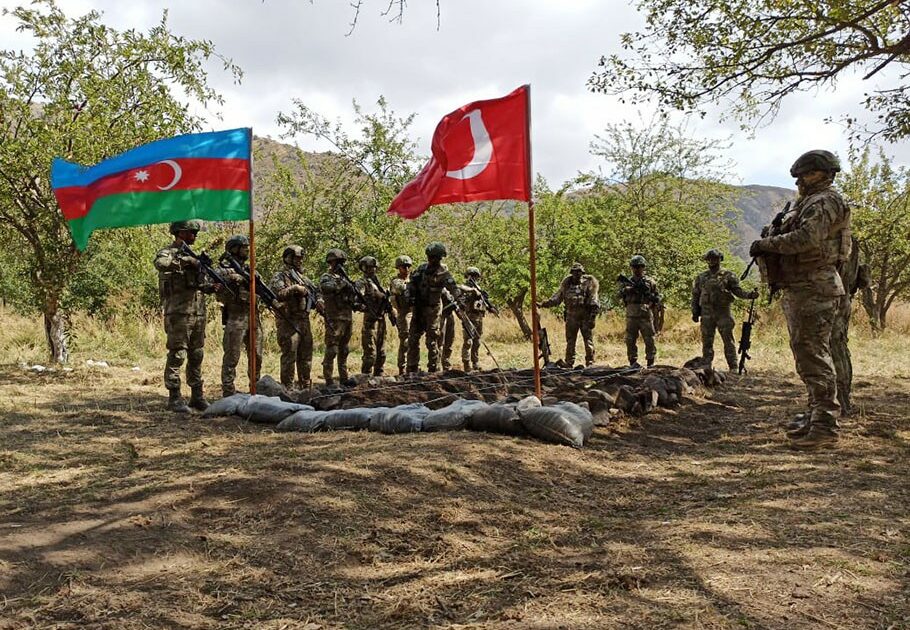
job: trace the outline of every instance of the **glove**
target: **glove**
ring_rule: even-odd
[[[191,267],[195,269],[198,269],[200,265],[200,261],[192,256],[180,256],[179,259],[181,261],[182,265]]]
[[[751,300],[752,299],[756,299],[760,296],[759,290],[755,289],[753,290],[747,294],[747,298]]]
[[[241,275],[235,272],[229,272],[226,277],[229,280],[235,283],[245,283],[246,281]]]
[[[301,296],[304,297],[309,294],[309,289],[305,285],[299,284],[293,287],[293,290]]]
[[[757,240],[752,242],[750,246],[749,252],[750,256],[755,257],[761,256],[764,253],[762,247],[762,240]]]
[[[693,313],[692,317],[692,321],[697,323],[700,319],[700,316],[697,314]]]

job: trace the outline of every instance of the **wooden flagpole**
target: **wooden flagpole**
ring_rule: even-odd
[[[530,285],[531,299],[533,358],[535,395],[542,399],[542,391],[539,349],[539,315],[537,305],[536,236],[535,212],[532,187],[533,183],[533,174],[531,152],[531,87],[529,83],[526,87],[526,149],[528,204],[530,270]]]
[[[253,166],[252,145],[253,140],[252,129],[248,128],[250,148],[249,189],[250,210],[249,223],[249,266],[250,270],[249,303],[249,319],[248,328],[249,332],[248,367],[248,374],[250,385],[250,393],[256,395],[256,370],[257,366],[256,355],[257,330],[256,303],[256,274],[255,241],[252,170]]]

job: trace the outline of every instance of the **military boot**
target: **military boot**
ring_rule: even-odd
[[[310,390],[312,387],[312,383],[310,379],[303,379],[297,382],[297,390]]]
[[[169,392],[169,397],[167,405],[167,409],[176,413],[189,413],[190,409],[182,397],[179,389],[171,389]]]
[[[202,386],[201,385],[192,388],[191,397],[189,403],[190,407],[199,411],[204,411],[209,407],[209,402],[205,399]]]
[[[471,370],[471,365],[468,361],[464,361],[463,364],[463,368],[465,372],[470,372]],[[474,368],[476,371],[476,366]]]
[[[795,439],[791,442],[790,446],[795,449],[802,450],[813,450],[825,448],[831,448],[835,446],[838,440],[838,436],[835,430],[827,426],[815,423],[810,423],[810,427],[807,433],[803,436]]]
[[[803,412],[796,414],[792,420],[786,424],[784,428],[787,436],[793,439],[801,437],[805,435],[809,432],[810,426],[809,420],[810,416],[808,413]]]

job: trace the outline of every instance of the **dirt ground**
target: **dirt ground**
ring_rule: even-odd
[[[281,434],[236,420],[180,420],[163,410],[164,396],[156,377],[117,368],[34,375],[9,365],[0,369],[0,628],[564,628],[910,628],[910,378],[900,377],[857,382],[858,415],[846,421],[841,447],[833,452],[806,454],[789,451],[779,426],[800,403],[803,392],[792,375],[768,370],[737,377],[707,399],[596,430],[588,448],[579,451],[526,439],[466,432],[385,436],[373,433]]]

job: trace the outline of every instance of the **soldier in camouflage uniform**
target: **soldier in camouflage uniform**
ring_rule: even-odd
[[[732,371],[738,368],[737,354],[733,332],[735,324],[730,308],[735,296],[744,299],[756,299],[759,294],[757,290],[747,292],[741,288],[738,277],[730,271],[721,269],[720,265],[724,255],[718,249],[711,249],[702,257],[708,264],[708,269],[697,276],[693,285],[691,306],[693,322],[700,322],[700,329],[702,340],[702,357],[709,363],[713,362],[714,354],[713,344],[716,329],[720,334],[724,348],[724,353],[728,367]]]
[[[170,232],[175,238],[173,243],[157,252],[153,263],[159,274],[159,289],[164,311],[164,326],[167,338],[167,355],[164,373],[164,383],[169,392],[168,409],[180,413],[188,413],[191,407],[202,411],[209,405],[203,395],[203,383],[201,369],[204,353],[206,314],[206,300],[204,294],[214,292],[215,287],[201,271],[199,261],[184,252],[184,244],[192,246],[201,227],[200,221],[180,221],[170,224]],[[189,407],[181,395],[180,367],[187,361],[186,380],[191,389]]]
[[[221,373],[222,395],[226,397],[236,393],[235,382],[236,370],[241,354],[241,349],[245,351],[248,359],[250,355],[249,338],[250,308],[249,281],[236,271],[234,264],[244,270],[248,277],[250,269],[246,262],[249,255],[249,239],[242,235],[235,235],[226,240],[225,251],[220,258],[217,271],[224,281],[223,287],[215,293],[222,306],[223,342],[223,357]],[[255,350],[256,370],[253,380],[258,382],[262,361],[262,335],[261,320],[257,311],[256,318],[256,346]]]
[[[768,283],[783,290],[782,305],[787,321],[796,368],[808,391],[809,414],[804,422],[790,423],[788,434],[795,448],[808,449],[831,446],[836,443],[840,406],[837,399],[837,377],[831,354],[831,336],[838,305],[845,291],[838,267],[849,259],[851,240],[850,225],[851,213],[843,198],[832,186],[840,165],[836,157],[828,151],[814,150],[801,155],[790,169],[791,175],[796,178],[799,193],[796,203],[767,231],[768,235],[752,243],[749,254],[764,258],[763,266],[771,275]]]
[[[426,345],[428,353],[428,372],[437,372],[439,357],[439,325],[442,306],[442,293],[445,288],[457,300],[460,292],[452,275],[441,261],[447,254],[445,246],[440,243],[433,243],[426,247],[427,262],[421,264],[411,276],[409,282],[408,293],[412,306],[412,317],[408,340],[407,373],[416,373],[419,368],[421,338],[426,334]]]
[[[565,302],[565,332],[566,340],[565,363],[566,367],[574,367],[575,349],[578,333],[581,332],[584,344],[586,365],[593,365],[595,353],[593,333],[597,313],[600,307],[599,298],[599,282],[594,276],[585,273],[584,267],[577,262],[570,267],[570,274],[563,279],[557,292],[549,299],[538,305],[542,307],[553,307]]]
[[[641,367],[637,360],[638,355],[637,338],[640,333],[644,341],[646,365],[652,367],[656,359],[655,328],[654,322],[655,310],[660,307],[661,299],[657,286],[652,279],[645,275],[646,261],[642,255],[634,255],[629,262],[632,272],[631,283],[619,282],[619,299],[623,302],[626,312],[626,326],[625,337],[628,361],[631,367]]]
[[[362,327],[362,362],[361,373],[379,376],[383,374],[386,357],[385,349],[386,323],[384,312],[385,300],[385,294],[380,285],[377,274],[378,262],[375,257],[365,256],[357,263],[364,275],[354,283],[356,287],[365,300]]]
[[[391,300],[396,313],[399,342],[397,361],[398,375],[405,374],[409,331],[411,316],[411,308],[408,302],[407,289],[411,267],[413,263],[410,257],[403,255],[396,259],[395,264],[398,275],[391,280],[390,287]]]
[[[300,246],[292,245],[285,249],[282,256],[283,268],[274,275],[270,287],[281,303],[280,307],[283,317],[276,317],[277,340],[281,350],[280,367],[280,377],[282,385],[289,389],[294,387],[295,367],[297,379],[296,388],[308,390],[311,386],[311,367],[313,351],[313,340],[310,323],[310,312],[315,309],[318,313],[323,311],[324,306],[317,287],[311,280],[302,275],[301,270],[304,252]]]
[[[458,286],[461,291],[460,303],[463,307],[464,315],[471,322],[477,334],[473,338],[463,329],[463,340],[461,354],[464,371],[479,370],[479,352],[483,330],[483,321],[488,309],[479,286],[476,286],[481,278],[481,271],[476,267],[468,267],[466,271],[466,284]]]
[[[838,401],[841,407],[841,415],[849,415],[852,411],[851,397],[853,372],[851,355],[848,344],[848,337],[853,298],[857,291],[866,291],[870,285],[868,267],[862,262],[858,240],[852,236],[850,256],[838,269],[844,289],[845,294],[839,298],[831,333],[831,354],[836,373]]]
[[[321,276],[319,286],[324,301],[326,321],[325,332],[325,355],[323,361],[323,375],[327,386],[335,385],[333,375],[335,362],[337,358],[339,382],[344,383],[348,380],[347,358],[349,353],[349,343],[352,335],[353,311],[363,309],[352,284],[349,280],[343,266],[346,261],[346,255],[341,249],[330,249],[325,257],[329,267],[326,273]]]

